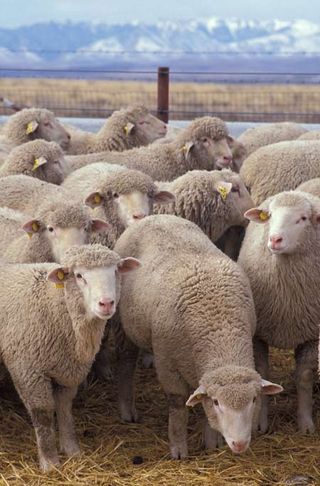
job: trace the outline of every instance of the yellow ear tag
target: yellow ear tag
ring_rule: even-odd
[[[32,223],[32,228],[34,232],[38,232],[39,228],[39,225],[35,222]]]
[[[32,170],[32,171],[36,170],[39,166],[40,165],[39,163],[39,159],[35,159],[34,164]]]
[[[269,218],[268,212],[267,214],[265,211],[260,211],[259,218],[260,220],[265,221]]]
[[[26,134],[31,134],[33,131],[33,123],[31,122],[29,122],[26,129]]]
[[[127,136],[129,132],[129,129],[127,125],[124,127],[124,131]]]
[[[28,232],[27,234],[30,239],[32,238],[33,234],[34,233]]]
[[[225,201],[227,197],[228,193],[227,189],[225,187],[221,186],[218,187],[218,192],[219,192],[222,199],[223,200]]]
[[[94,201],[96,204],[100,204],[101,202],[101,196],[98,194],[97,193],[94,197]]]
[[[185,144],[180,150],[183,152],[186,152],[187,150],[187,148]]]
[[[64,281],[65,276],[64,272],[62,270],[58,270],[57,274],[57,278],[62,281],[63,279]]]
[[[55,283],[55,287],[59,289],[64,288],[64,283]]]

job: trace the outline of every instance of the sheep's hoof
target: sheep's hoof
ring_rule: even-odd
[[[121,419],[123,422],[130,423],[138,423],[139,421],[139,417],[137,412],[135,408],[131,409],[133,410],[122,410],[121,413]]]
[[[299,432],[304,435],[309,434],[313,434],[315,431],[315,426],[311,417],[306,416],[306,417],[299,418],[298,421]]]
[[[77,442],[71,442],[70,440],[70,442],[60,446],[61,453],[65,454],[68,457],[72,457],[77,456],[81,454],[81,451],[79,446]]]
[[[143,356],[142,361],[143,366],[145,369],[149,369],[153,367],[154,363],[154,359],[153,354],[149,353],[145,353]]]
[[[188,451],[186,443],[182,443],[182,444],[171,446],[170,447],[171,458],[177,460],[184,459],[188,456]]]
[[[60,462],[57,456],[51,460],[43,458],[45,457],[40,457],[39,464],[40,462],[40,468],[42,472],[47,473],[56,469],[60,467]]]

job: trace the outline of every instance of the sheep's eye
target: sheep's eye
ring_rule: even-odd
[[[75,275],[77,279],[82,279],[83,278],[81,274],[80,273],[76,273],[76,275]]]
[[[301,219],[302,221],[306,221],[307,219],[307,217],[306,216],[302,216]]]
[[[60,161],[59,160],[55,160],[54,163],[55,164],[59,165],[60,163]]]
[[[118,193],[114,193],[113,196],[113,198],[119,198],[119,194]]]
[[[204,143],[207,142],[208,142],[208,138],[204,137],[202,140]]]
[[[231,191],[232,192],[236,192],[240,194],[240,190],[238,186],[232,186]]]
[[[54,230],[54,228],[50,226],[47,228],[49,232],[53,232]]]
[[[219,406],[219,401],[216,399],[214,399],[213,402],[215,406]]]

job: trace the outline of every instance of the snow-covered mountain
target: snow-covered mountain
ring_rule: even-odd
[[[178,22],[166,21],[149,24],[137,22],[110,25],[104,24],[95,25],[88,23],[43,23],[11,29],[0,28],[0,66],[9,68],[25,66],[36,68],[46,66],[99,68],[128,66],[135,67],[155,67],[160,63],[182,68],[216,67],[217,59],[224,69],[245,61],[247,68],[254,69],[270,68],[271,60],[281,58],[287,67],[292,65],[293,59],[303,59],[305,69],[317,70],[316,63],[310,61],[320,55],[320,25],[304,20],[286,22],[277,20],[265,21],[245,21],[237,19],[222,19],[214,17],[207,19],[191,20],[187,22]],[[266,65],[265,59],[269,59]]]

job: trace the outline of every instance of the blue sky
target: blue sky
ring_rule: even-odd
[[[52,20],[63,21],[70,19],[77,21],[82,20],[107,23],[122,22],[137,20],[148,22],[154,22],[158,20],[180,20],[212,16],[227,17],[237,17],[245,20],[250,19],[269,20],[275,18],[283,20],[292,20],[298,18],[302,18],[320,23],[320,0],[314,0],[170,0],[44,0],[0,0],[0,26],[5,27],[14,27],[20,25]]]

